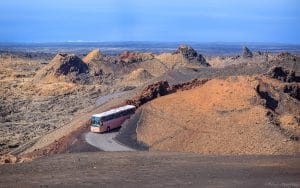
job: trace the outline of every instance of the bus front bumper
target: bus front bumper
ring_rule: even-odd
[[[100,131],[100,127],[97,127],[91,126],[90,129],[91,132],[95,132],[99,133]]]

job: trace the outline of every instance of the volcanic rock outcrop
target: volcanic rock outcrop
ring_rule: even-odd
[[[206,61],[204,57],[200,54],[197,53],[192,47],[184,45],[179,46],[178,49],[172,54],[180,54],[189,61],[192,62],[198,63],[205,66],[210,66]]]
[[[129,100],[125,103],[129,104],[134,105],[137,107],[138,107],[160,96],[166,95],[170,92],[171,88],[169,85],[170,84],[166,81],[160,81],[146,87],[142,92],[140,96],[138,96],[131,100]]]
[[[268,72],[267,75],[272,78],[280,80],[284,82],[293,82],[297,80],[295,79],[297,79],[295,74],[295,70],[289,69],[284,68],[280,66],[276,66],[272,67]]]
[[[283,93],[288,93],[291,97],[295,98],[300,101],[300,84],[298,83],[294,84],[290,84],[285,86],[283,90],[285,92]]]
[[[118,62],[124,64],[124,65],[129,64],[145,61],[150,60],[154,58],[154,55],[150,53],[146,53],[132,52],[126,51],[121,54],[120,55],[118,58]]]
[[[253,54],[248,47],[244,46],[243,48],[242,57],[245,58],[252,58],[253,56]]]
[[[194,79],[193,81],[178,84],[171,86],[169,85],[168,81],[160,81],[153,84],[147,86],[141,93],[141,94],[135,97],[131,100],[127,100],[127,104],[136,105],[134,106],[138,107],[158,97],[166,95],[171,94],[177,91],[181,91],[188,90],[193,88],[198,87],[204,84],[209,80],[207,79]]]
[[[293,55],[288,52],[283,52],[279,53],[277,56],[276,54],[275,60],[283,61],[287,62],[288,61],[295,61],[297,60],[297,56]]]
[[[103,59],[102,55],[100,51],[100,49],[96,49],[92,51],[87,55],[83,58],[83,60],[88,66],[90,75],[93,76],[98,76],[104,73],[103,72],[101,65],[104,62],[100,61]]]
[[[38,71],[34,78],[34,82],[51,82],[60,80],[65,81],[70,81],[74,82],[80,79],[83,74],[88,73],[88,65],[81,60],[80,58],[75,55],[71,54],[68,54],[58,53],[50,63]]]
[[[103,57],[102,56],[100,49],[95,49],[92,51],[87,55],[83,58],[83,61],[86,63],[88,63],[94,60],[99,60]]]

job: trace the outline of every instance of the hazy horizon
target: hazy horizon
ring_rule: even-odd
[[[259,44],[265,45],[263,44],[286,45],[293,45],[297,46],[300,45],[300,41],[299,43],[278,42],[270,42],[244,41],[246,42],[240,41],[224,41],[226,42],[220,41],[211,41],[207,42],[197,41],[158,41],[152,40],[154,41],[40,41],[42,42],[34,41],[24,41],[26,42],[20,41],[0,41],[0,44],[65,44],[63,43],[68,44],[68,43],[73,44],[79,44],[108,43],[146,43],[153,44],[151,43],[179,44],[193,44],[191,43],[200,44],[226,44],[231,45],[229,44],[245,45],[249,44],[252,45],[256,44],[261,45]]]
[[[267,52],[274,53],[284,52],[284,51],[297,54],[300,54],[300,45],[292,44],[266,43],[231,43],[229,42],[225,43],[219,42],[215,43],[183,42],[140,42],[129,41],[125,42],[72,42],[50,43],[0,43],[0,51],[9,52],[35,52],[50,53],[54,54],[62,52],[65,53],[86,54],[94,49],[99,48],[103,54],[110,55],[115,55],[120,54],[125,51],[146,52],[156,53],[156,54],[175,51],[182,44],[190,46],[200,53],[204,55],[236,55],[241,53],[243,46],[247,46],[250,50]]]

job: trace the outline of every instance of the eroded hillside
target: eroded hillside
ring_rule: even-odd
[[[182,91],[156,99],[144,106],[142,116],[137,129],[137,136],[138,140],[148,145],[151,150],[191,152],[206,154],[292,154],[300,151],[300,145],[299,141],[300,131],[300,105],[299,98],[295,97],[295,92],[299,93],[300,84],[295,82],[289,83],[280,81],[264,76],[238,76],[225,79],[212,79],[201,86],[190,90]],[[293,90],[289,90],[284,88],[298,88]]]

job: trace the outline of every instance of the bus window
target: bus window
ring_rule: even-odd
[[[100,122],[100,118],[96,117],[92,117],[91,120],[92,127],[93,126],[99,126]]]
[[[127,111],[126,110],[121,112],[121,116],[123,116],[127,115]]]
[[[109,120],[109,116],[106,116],[102,118],[104,122],[105,121],[108,121]]]
[[[112,115],[112,119],[114,119],[118,118],[118,114],[112,114],[111,117]]]
[[[103,116],[103,121],[108,121],[112,119],[114,119],[113,115],[109,115],[104,117]]]
[[[116,118],[118,118],[122,116],[122,112],[117,112],[119,113],[115,114]]]
[[[128,114],[130,114],[134,113],[134,109],[129,109],[128,112]]]

